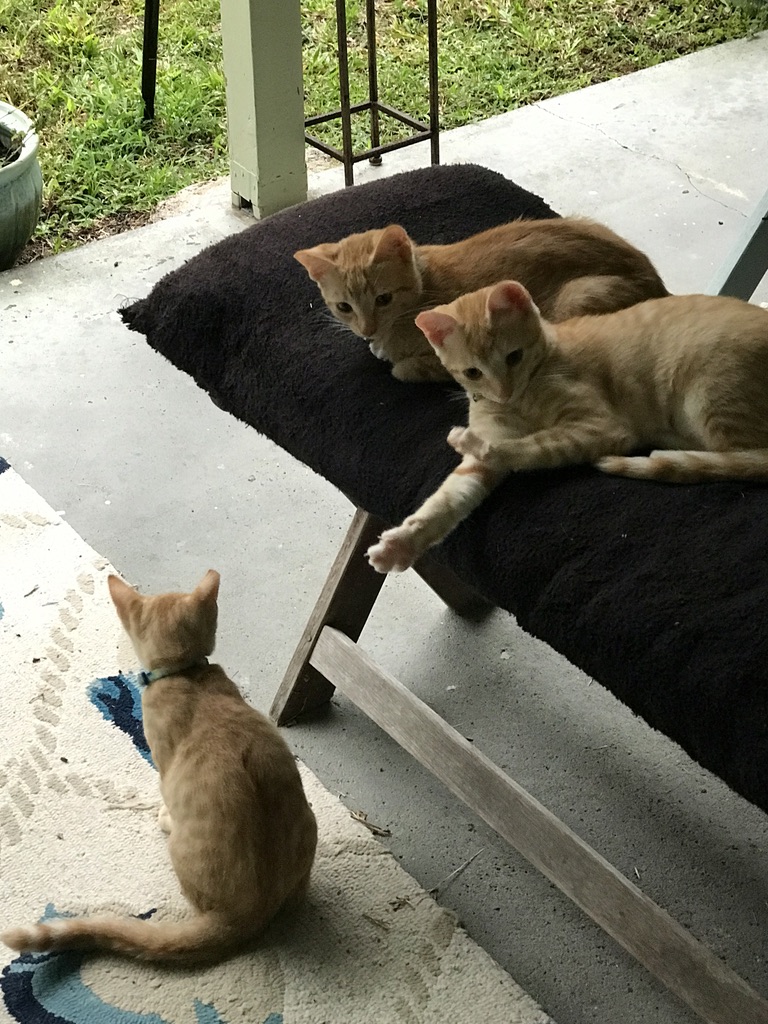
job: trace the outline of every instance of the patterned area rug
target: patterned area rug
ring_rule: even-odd
[[[130,672],[135,660],[109,600],[105,578],[111,568],[0,458],[0,638],[4,663],[0,691],[0,927],[52,916],[100,912],[178,918],[187,912],[164,849],[166,840],[157,826],[158,782],[142,731],[139,688]],[[270,927],[255,950],[217,966],[196,972],[162,969],[109,957],[70,953],[15,956],[0,946],[0,1021],[39,1024],[354,1024],[361,1022],[546,1024],[548,1017],[397,864],[393,856],[304,768],[305,787],[319,821],[320,842],[310,895],[303,909]]]

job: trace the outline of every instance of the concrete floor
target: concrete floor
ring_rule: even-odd
[[[0,276],[0,451],[93,547],[144,590],[190,587],[210,565],[223,575],[218,656],[261,708],[268,707],[350,518],[351,508],[334,489],[269,442],[216,408],[201,391],[122,326],[115,310],[207,244],[248,223],[229,209],[226,183],[210,191],[181,215]],[[768,996],[768,817],[737,797],[548,648],[527,636],[502,612],[478,627],[456,619],[413,575],[389,580],[362,639],[373,654],[415,691]],[[561,211],[594,215],[647,250],[673,291],[703,290],[768,183],[765,97],[768,92],[767,34],[708,51],[444,135],[443,161],[477,161],[507,174]],[[695,1017],[354,708],[340,698],[327,719],[292,728],[287,739],[328,788],[393,832],[389,844],[407,870],[429,889],[478,851],[483,851],[443,896],[471,933],[559,1023],[685,1024]],[[424,147],[416,147],[360,174],[367,179],[425,161]],[[314,195],[341,185],[339,168],[313,178]]]

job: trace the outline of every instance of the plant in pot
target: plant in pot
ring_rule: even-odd
[[[11,267],[32,235],[38,220],[42,196],[42,177],[37,157],[38,137],[29,118],[15,107],[0,101],[0,271]]]

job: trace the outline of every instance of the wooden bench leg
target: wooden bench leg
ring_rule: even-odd
[[[683,927],[391,675],[382,670],[356,643],[386,577],[375,572],[365,560],[365,551],[377,539],[385,524],[358,509],[272,705],[271,714],[282,725],[327,702],[337,686],[349,699],[419,761],[588,914],[601,927],[710,1024],[768,1024],[768,1003]],[[438,563],[422,559],[416,570],[448,605],[464,615],[489,604]]]
[[[709,1024],[768,1024],[768,1003],[708,949],[553,814],[399,682],[383,670],[353,641],[328,625],[321,631],[312,655],[313,665],[356,705],[554,883],[608,933]]]
[[[358,639],[386,578],[372,569],[365,558],[366,549],[377,541],[387,524],[370,514],[358,508],[273,702],[270,714],[279,725],[285,725],[306,712],[316,709],[329,701],[335,687],[309,663],[318,636],[325,625],[331,625],[354,641]],[[493,605],[442,565],[425,555],[414,568],[418,574],[449,607],[460,615],[477,619],[492,609]]]
[[[413,568],[424,581],[444,602],[449,607],[460,616],[477,620],[482,618],[496,607],[479,593],[456,576],[452,571],[433,559],[430,555],[426,553]]]
[[[285,725],[304,713],[317,708],[329,701],[335,688],[309,661],[319,634],[325,625],[330,624],[355,641],[360,635],[386,577],[373,571],[365,558],[366,549],[376,542],[385,525],[375,517],[357,508],[352,521],[273,702],[270,713],[278,725]]]

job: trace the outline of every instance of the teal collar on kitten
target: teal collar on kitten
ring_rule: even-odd
[[[164,668],[160,668],[148,671],[142,671],[138,673],[138,680],[140,684],[146,685],[172,675],[179,675],[191,670],[206,667],[209,663],[207,658],[202,658],[190,664],[180,667],[173,666]]]

